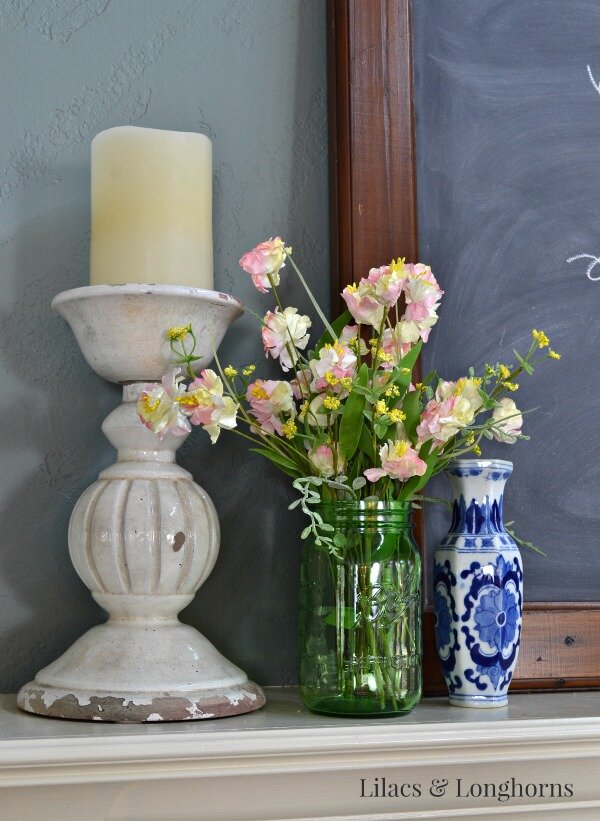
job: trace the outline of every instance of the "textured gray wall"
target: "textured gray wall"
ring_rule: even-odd
[[[89,143],[95,132],[123,123],[207,133],[214,142],[214,215],[216,287],[233,293],[259,311],[268,306],[236,266],[241,252],[275,232],[298,247],[298,256],[321,301],[326,304],[328,288],[325,0],[3,0],[0,6],[0,311],[1,472],[0,477],[0,691],[14,690],[104,616],[69,564],[66,539],[68,519],[76,498],[115,457],[98,426],[119,400],[119,389],[102,381],[86,365],[66,325],[49,310],[54,293],[87,283],[89,242]],[[291,494],[287,481],[230,434],[214,448],[199,430],[182,449],[180,461],[211,494],[220,515],[223,534],[220,558],[213,573],[183,616],[261,684],[283,684],[295,681],[298,542],[301,521],[286,510]],[[247,316],[231,330],[221,349],[224,360],[264,361],[253,319]],[[289,303],[308,308],[296,283],[290,280]],[[276,372],[261,363],[262,375]]]

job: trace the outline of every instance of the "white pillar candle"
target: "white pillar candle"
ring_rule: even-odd
[[[184,285],[213,290],[212,209],[212,143],[202,134],[123,126],[102,131],[92,141],[92,183],[91,285],[132,283]]]

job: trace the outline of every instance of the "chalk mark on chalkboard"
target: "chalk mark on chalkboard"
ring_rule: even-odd
[[[568,263],[581,259],[586,259],[590,260],[587,268],[586,275],[590,281],[600,281],[600,274],[597,276],[593,276],[592,273],[593,269],[598,265],[600,265],[600,257],[589,254],[584,253],[573,256],[567,259]]]
[[[600,83],[597,83],[594,78],[591,69],[590,65],[587,65],[587,69],[590,80],[592,84],[596,91],[600,94]]]

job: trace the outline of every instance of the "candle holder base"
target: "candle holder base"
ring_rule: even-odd
[[[58,718],[130,723],[194,720],[231,716],[252,711],[264,705],[265,699],[261,689],[247,678],[242,671],[222,656],[206,638],[193,628],[178,622],[138,624],[130,621],[111,621],[90,630],[74,643],[61,657],[38,673],[35,680],[21,688],[18,698],[19,706],[26,711]]]

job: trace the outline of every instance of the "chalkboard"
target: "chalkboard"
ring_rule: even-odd
[[[487,454],[513,460],[515,468],[506,490],[507,517],[516,521],[517,532],[545,550],[547,559],[524,552],[528,601],[598,601],[600,594],[600,1],[584,0],[414,0],[413,5],[413,46],[420,259],[431,265],[445,292],[438,324],[426,348],[424,368],[436,367],[446,378],[457,378],[471,365],[512,360],[512,348],[528,348],[532,327],[545,330],[562,361],[543,363],[532,377],[523,377],[516,398],[521,409],[539,408],[525,416],[525,430],[531,441],[487,448]],[[428,547],[432,550],[449,524],[444,510],[432,508],[427,514]],[[449,495],[443,479],[430,491]]]

